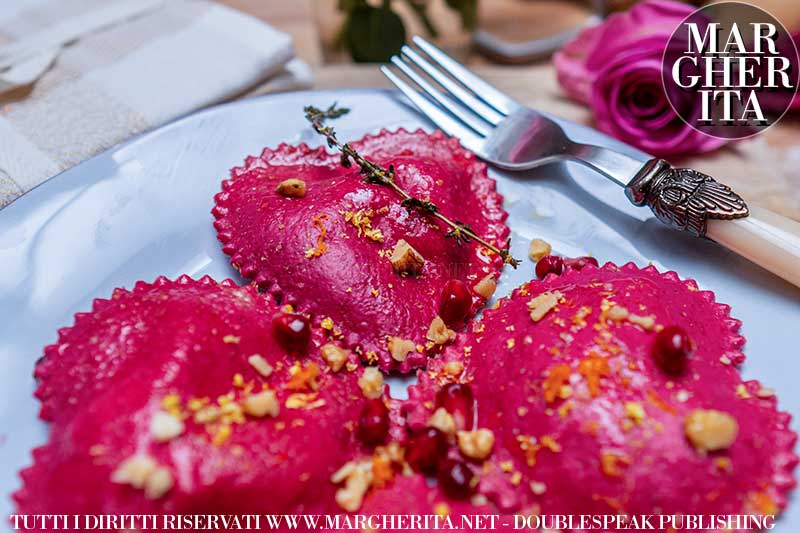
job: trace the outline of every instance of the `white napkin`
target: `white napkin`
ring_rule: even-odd
[[[207,0],[3,0],[0,4],[0,70],[0,104],[0,208],[48,178],[124,140],[194,110],[238,96],[266,83],[267,90],[276,91],[309,87],[312,79],[307,65],[294,59],[290,37],[255,19]]]

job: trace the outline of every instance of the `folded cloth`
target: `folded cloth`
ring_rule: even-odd
[[[30,85],[0,93],[0,208],[52,176],[128,138],[197,109],[253,91],[277,91],[309,87],[312,79],[308,67],[295,58],[289,36],[251,17],[207,0],[185,0],[149,1],[153,6],[130,17],[99,28],[95,27],[66,43],[53,45],[51,27],[66,28],[87,28],[87,16],[112,4],[107,0],[15,0],[0,2],[0,59],[14,57],[38,44],[37,36],[41,36],[44,54],[55,54],[51,66]],[[142,0],[113,0],[120,5]]]

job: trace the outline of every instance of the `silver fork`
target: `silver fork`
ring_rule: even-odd
[[[629,200],[637,206],[649,206],[657,218],[669,226],[702,237],[709,237],[800,287],[800,223],[756,207],[748,207],[740,196],[713,178],[693,169],[673,167],[664,160],[653,158],[638,159],[609,148],[574,142],[556,122],[534,110],[523,106],[483,80],[423,38],[416,36],[412,40],[416,47],[402,46],[401,53],[390,58],[392,66],[382,65],[381,70],[421,112],[446,133],[459,139],[462,145],[486,161],[503,169],[515,171],[527,170],[556,161],[571,160],[585,165],[623,187]]]

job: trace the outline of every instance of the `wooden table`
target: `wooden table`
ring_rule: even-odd
[[[800,220],[800,113],[795,113],[757,137],[730,145],[714,153],[687,159],[679,162],[710,174],[729,184],[749,202],[758,204],[785,215]],[[322,0],[221,0],[222,2],[262,19],[293,36],[297,55],[308,63],[314,71],[316,88],[371,87],[391,87],[375,65],[327,64],[320,41],[314,10]],[[511,67],[491,65],[484,60],[469,61],[475,72],[522,103],[547,110],[556,115],[586,124],[592,124],[591,111],[564,98],[556,82],[554,68],[547,62],[532,65]],[[503,16],[494,11],[494,17]]]

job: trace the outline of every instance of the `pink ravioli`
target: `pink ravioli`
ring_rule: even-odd
[[[498,275],[502,267],[502,259],[473,242],[459,246],[453,239],[443,237],[447,229],[416,211],[409,213],[395,193],[383,186],[366,183],[356,168],[342,168],[339,156],[317,147],[281,145],[246,160],[245,166],[232,170],[232,178],[223,183],[213,211],[218,237],[234,265],[245,278],[314,316],[317,322],[328,317],[347,334],[345,341],[369,361],[377,360],[383,369],[405,371],[425,364],[427,349],[413,350],[402,362],[392,358],[387,350],[388,337],[398,337],[429,349],[426,333],[437,313],[444,284],[454,277],[472,287],[489,274]],[[398,183],[417,198],[429,198],[450,218],[469,225],[476,233],[503,248],[508,234],[501,198],[483,163],[443,134],[401,130],[369,135],[350,144],[361,154],[388,168],[393,165]],[[405,240],[425,259],[420,275],[400,276],[389,259],[399,240]],[[304,198],[284,197],[275,188],[286,179],[302,179],[307,189]],[[485,301],[473,293],[472,315]]]
[[[53,422],[49,444],[34,450],[34,465],[22,471],[23,488],[14,495],[20,513],[101,513],[124,514],[151,513],[188,513],[339,512],[330,475],[356,455],[369,452],[354,435],[358,414],[366,400],[358,381],[363,372],[354,353],[337,372],[320,355],[322,345],[339,343],[329,338],[329,332],[314,328],[306,352],[288,354],[273,332],[272,321],[279,309],[252,287],[236,287],[232,282],[182,277],[174,282],[161,277],[152,284],[139,282],[132,291],[117,289],[110,300],[96,300],[92,312],[78,314],[74,326],[60,330],[59,343],[47,348],[37,370],[43,417]]]
[[[792,472],[799,459],[792,451],[798,436],[789,429],[790,415],[777,411],[774,393],[756,381],[743,381],[737,367],[744,359],[738,321],[729,317],[729,307],[715,302],[713,293],[699,290],[694,282],[653,268],[607,265],[599,269],[593,266],[525,284],[490,310],[423,372],[405,407],[408,426],[421,425],[430,415],[431,399],[442,385],[455,378],[444,371],[446,361],[463,361],[465,370],[455,379],[468,383],[474,393],[478,426],[492,430],[496,444],[477,488],[502,510],[529,513],[537,509],[546,514],[681,513],[700,514],[775,513],[784,508],[795,481]],[[680,375],[667,374],[652,356],[655,333],[665,326],[680,326],[696,345],[685,371]]]

